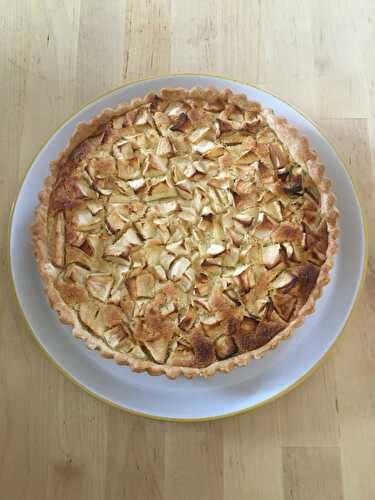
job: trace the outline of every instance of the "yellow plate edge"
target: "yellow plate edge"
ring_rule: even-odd
[[[168,73],[148,78],[129,81],[95,97],[72,114],[48,136],[33,158],[23,175],[14,201],[11,205],[8,220],[8,229],[7,268],[14,296],[27,330],[40,350],[65,378],[69,380],[88,394],[96,399],[130,414],[159,421],[184,423],[185,422],[208,422],[228,418],[233,416],[240,415],[264,406],[282,397],[300,385],[322,365],[337,343],[342,336],[363,292],[368,264],[368,223],[362,203],[362,196],[356,181],[335,148],[312,119],[295,106],[271,92],[255,84],[238,80],[221,74],[203,73]],[[81,110],[105,96],[110,94],[120,89],[134,84],[165,77],[172,77],[175,76],[208,76],[227,80],[252,87],[269,94],[289,106],[300,114],[313,125],[334,151],[349,177],[356,195],[364,228],[365,238],[365,245],[364,264],[359,288],[348,317],[343,328],[329,348],[316,364],[295,382],[279,393],[259,403],[234,412],[230,412],[219,416],[198,418],[182,418],[162,417],[141,412],[124,407],[105,398],[92,391],[80,383],[66,370],[57,364],[45,348],[39,343],[30,326],[19,302],[10,266],[11,255],[10,250],[10,238],[14,212],[25,177],[42,149],[57,132]]]

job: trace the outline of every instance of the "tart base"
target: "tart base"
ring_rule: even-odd
[[[327,220],[328,244],[325,261],[321,267],[316,283],[306,302],[286,328],[272,338],[268,343],[257,349],[233,356],[224,360],[217,361],[204,368],[193,368],[163,364],[137,359],[130,355],[117,352],[83,326],[78,317],[77,313],[64,302],[54,283],[56,271],[49,258],[47,227],[47,221],[50,197],[60,168],[65,162],[73,150],[84,140],[91,136],[99,126],[107,122],[114,117],[119,116],[148,102],[149,94],[143,99],[136,99],[115,109],[106,109],[100,115],[89,122],[80,124],[57,160],[51,163],[51,174],[46,179],[39,197],[39,205],[36,211],[34,223],[31,228],[34,253],[43,284],[51,306],[56,312],[63,323],[72,325],[74,336],[84,340],[89,349],[98,351],[105,358],[113,358],[118,365],[127,365],[135,372],[146,372],[153,376],[163,374],[172,379],[182,376],[189,378],[199,376],[206,377],[218,372],[227,373],[236,367],[246,366],[251,359],[259,359],[268,351],[277,347],[281,341],[289,337],[297,327],[302,325],[306,316],[314,312],[316,300],[321,296],[324,287],[329,281],[329,273],[334,264],[334,256],[338,250],[337,240],[340,233],[337,222],[339,215],[336,205],[336,199],[331,187],[331,183],[325,174],[325,168],[312,150],[306,137],[301,136],[298,130],[289,125],[286,119],[275,116],[272,110],[263,110],[261,113],[278,138],[289,150],[294,160],[306,166],[307,171],[315,183],[321,195],[321,211]],[[162,89],[170,94],[175,93],[176,97],[202,97],[206,99],[214,99],[220,96],[230,97],[233,104],[243,105],[250,104],[245,95],[234,95],[227,89],[221,92],[212,87],[205,89],[196,87],[189,90],[179,88],[173,89]]]

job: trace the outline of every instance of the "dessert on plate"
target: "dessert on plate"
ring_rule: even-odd
[[[230,90],[166,88],[103,113],[89,122],[80,124],[59,158],[52,162],[50,176],[46,179],[32,229],[33,246],[39,270],[50,303],[62,322],[72,325],[74,335],[84,340],[88,347],[138,372],[145,371],[153,375],[166,374],[169,378],[204,376],[246,365],[251,358],[258,358],[290,335],[314,309],[315,302],[328,282],[337,246],[338,231],[335,198],[323,166],[305,138],[285,120],[242,95],[235,95]]]

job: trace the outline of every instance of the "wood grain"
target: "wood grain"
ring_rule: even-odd
[[[1,263],[0,312],[0,497],[6,500],[94,499],[168,500],[183,499],[221,500],[244,499],[300,500],[319,499],[372,500],[375,496],[374,464],[375,460],[375,308],[375,174],[375,6],[370,0],[313,0],[187,0],[50,0],[45,2],[0,0],[0,146],[2,167],[0,177],[0,223],[7,228],[9,210],[23,176],[39,147],[61,122],[94,97],[125,81],[175,71],[210,71],[259,84],[306,111],[319,124],[359,183],[367,216],[370,241],[369,269],[363,294],[340,341],[330,357],[310,379],[282,399],[246,415],[207,424],[180,424],[153,422],[123,413],[91,398],[69,382],[44,358],[28,333],[10,291],[6,260],[7,238],[0,240]]]
[[[314,500],[317,498],[328,498],[331,500],[343,500],[341,469],[340,458],[340,449],[336,447],[283,447],[284,496],[285,500],[298,500],[302,498],[306,500]]]

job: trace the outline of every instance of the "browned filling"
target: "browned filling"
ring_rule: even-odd
[[[218,360],[256,349],[266,344],[295,318],[314,287],[326,254],[328,242],[327,224],[320,211],[320,194],[303,165],[298,165],[265,122],[256,103],[242,102],[241,106],[224,97],[208,100],[184,97],[178,93],[164,91],[161,96],[149,96],[148,101],[101,126],[94,135],[80,144],[60,168],[50,200],[48,223],[50,256],[58,271],[55,284],[65,302],[76,310],[84,327],[102,339],[114,350],[142,359],[175,366],[204,367]]]

